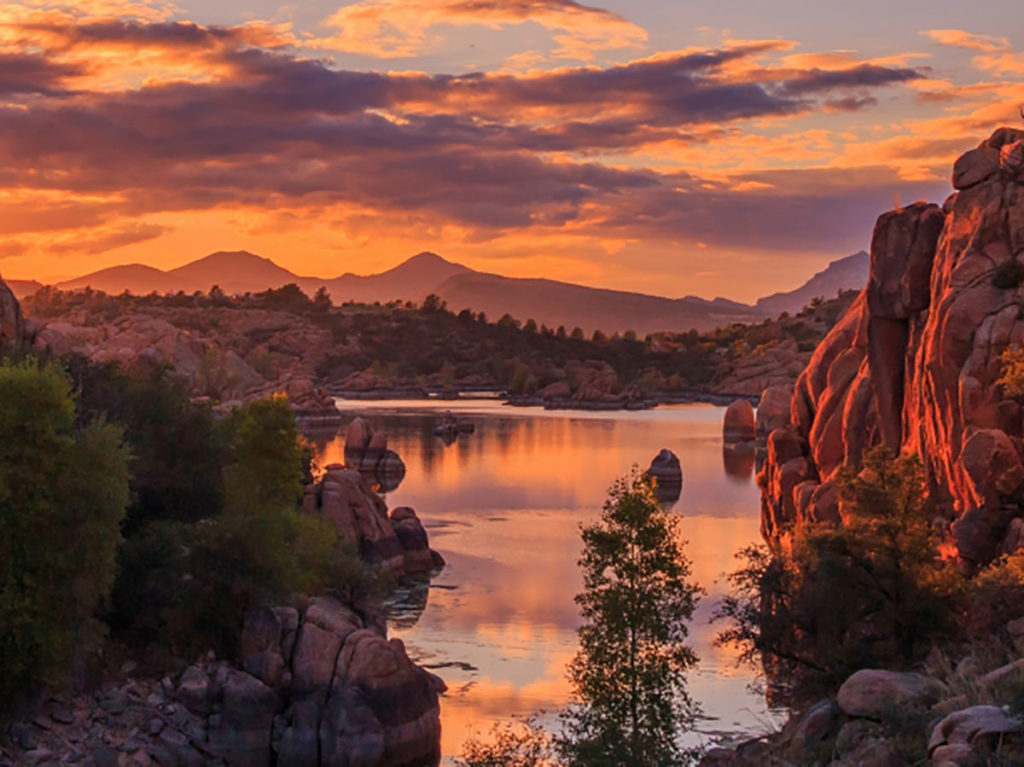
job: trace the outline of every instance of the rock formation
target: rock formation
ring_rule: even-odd
[[[401,457],[393,450],[388,449],[386,433],[381,430],[374,430],[364,418],[356,417],[349,425],[346,434],[344,451],[346,467],[361,472],[371,478],[387,491],[396,489],[405,475],[406,469]]]
[[[1000,355],[1007,347],[1024,342],[1024,130],[1001,129],[957,161],[952,181],[957,191],[942,206],[920,203],[881,215],[874,230],[869,284],[817,349],[799,379],[790,404],[790,424],[769,434],[767,463],[761,479],[764,492],[764,530],[771,538],[799,520],[836,520],[839,512],[834,484],[840,466],[858,464],[865,450],[884,443],[895,452],[919,454],[925,465],[931,489],[949,523],[950,536],[964,562],[981,564],[997,553],[1012,519],[1022,516],[1020,492],[1024,479],[1021,403],[1002,392]]]
[[[13,722],[0,739],[0,764],[201,765],[232,767],[342,767],[348,765],[434,767],[440,760],[440,714],[438,694],[446,689],[441,679],[411,663],[400,640],[387,638],[382,621],[361,614],[332,598],[314,598],[302,613],[293,607],[259,608],[246,613],[241,645],[242,669],[213,659],[211,654],[177,675],[159,681],[128,678],[108,684],[90,696],[59,696],[47,702],[30,722]]]
[[[655,481],[655,493],[659,501],[663,506],[670,507],[678,501],[681,494],[683,475],[679,459],[671,450],[662,449],[652,461],[647,473],[649,477]]]
[[[21,309],[18,301],[8,286],[0,278],[0,354],[15,351],[22,347],[24,331]]]
[[[318,383],[317,367],[334,351],[332,333],[286,312],[257,309],[139,307],[127,309],[111,321],[108,316],[80,307],[45,322],[36,321],[33,347],[60,355],[76,352],[98,362],[117,362],[128,365],[142,359],[168,365],[196,397],[208,397],[226,408],[284,390],[300,419],[340,423],[334,401]]]
[[[385,501],[373,491],[365,474],[338,464],[326,466],[326,472],[321,481],[306,486],[302,507],[305,513],[321,515],[333,523],[341,536],[355,543],[364,560],[378,564],[383,570],[399,575],[429,572],[445,563],[440,555],[429,548],[426,533],[413,510],[406,507],[395,509],[389,517]]]
[[[723,427],[723,438],[726,443],[733,443],[753,441],[756,435],[755,412],[749,400],[741,399],[735,401],[728,406],[725,413]]]

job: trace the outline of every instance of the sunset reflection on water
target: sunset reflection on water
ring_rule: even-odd
[[[669,406],[638,413],[559,412],[504,407],[495,402],[339,402],[348,413],[367,416],[374,427],[387,430],[389,446],[402,456],[408,471],[401,485],[387,496],[389,507],[407,505],[415,508],[448,565],[431,585],[425,609],[411,626],[409,618],[392,621],[391,634],[403,638],[413,659],[434,669],[450,686],[442,702],[443,748],[446,758],[457,755],[469,735],[486,733],[494,721],[561,707],[570,693],[564,669],[575,653],[578,613],[573,599],[583,583],[576,563],[580,548],[579,526],[597,515],[612,481],[636,463],[645,468],[662,447],[678,454],[684,473],[683,494],[673,508],[684,516],[682,527],[695,578],[707,591],[691,628],[692,642],[702,661],[689,678],[690,690],[711,719],[701,723],[703,732],[761,732],[771,718],[762,698],[746,689],[754,677],[748,668],[736,668],[734,653],[712,645],[717,627],[708,625],[708,617],[724,588],[723,575],[734,568],[736,551],[759,539],[759,497],[753,479],[753,456],[724,454],[721,439],[722,408],[702,405]],[[448,408],[475,425],[475,432],[447,446],[432,432],[437,413]],[[321,465],[343,460],[343,437],[323,435],[314,440]]]

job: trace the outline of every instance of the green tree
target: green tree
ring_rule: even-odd
[[[99,419],[77,429],[70,381],[58,364],[41,365],[33,360],[0,366],[0,694],[9,695],[34,685],[61,682],[74,655],[88,648],[88,637],[96,634],[95,612],[110,591],[115,572],[115,556],[120,537],[119,527],[129,499],[128,460],[120,429]]]
[[[679,518],[663,511],[647,478],[637,470],[614,484],[599,520],[582,531],[584,550],[579,563],[584,574],[584,591],[576,597],[584,622],[579,631],[580,649],[568,672],[575,690],[575,704],[566,712],[559,747],[566,762],[575,765],[634,765],[641,767],[674,764],[681,760],[679,736],[695,719],[697,709],[686,691],[685,674],[698,660],[687,642],[687,623],[692,617],[701,589],[689,581],[690,568],[678,530]]]
[[[125,440],[132,452],[131,477],[132,498],[125,522],[125,534],[129,536],[154,519],[192,521],[219,514],[223,506],[223,480],[222,475],[226,446],[209,406],[192,402],[187,388],[170,374],[168,367],[141,361],[127,371],[115,363],[99,364],[77,355],[64,361],[65,367],[74,382],[78,403],[78,418],[81,423],[100,418],[123,425]]]

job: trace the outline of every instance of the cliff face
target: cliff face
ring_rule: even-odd
[[[1024,515],[1021,406],[996,384],[1001,374],[1000,355],[1007,347],[1024,341],[1024,131],[1003,129],[956,161],[953,177],[955,192],[942,207],[921,203],[881,215],[874,230],[868,286],[816,350],[799,379],[791,402],[789,427],[771,432],[762,484],[764,491],[763,531],[771,539],[797,521],[837,521],[840,515],[834,485],[837,471],[845,464],[858,465],[865,450],[880,444],[922,457],[933,491],[950,522],[950,534],[962,559],[979,564],[998,554],[1013,518]]]
[[[23,340],[24,329],[20,305],[10,288],[0,278],[0,352],[9,352],[21,347]]]

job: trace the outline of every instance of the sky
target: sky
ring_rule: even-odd
[[[54,281],[126,262],[173,268],[217,250],[249,249],[305,276],[380,272],[425,249],[479,270],[675,296],[723,296],[743,301],[796,286],[831,261],[867,247],[875,217],[895,205],[946,197],[952,161],[1002,125],[1022,125],[1018,105],[1024,103],[1024,3],[1006,0],[959,3],[804,0],[594,0],[428,0],[149,2],[133,0],[19,1],[0,3],[0,273],[9,278]]]

